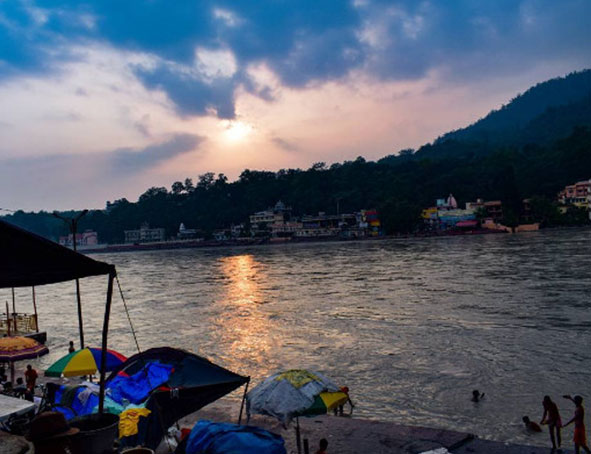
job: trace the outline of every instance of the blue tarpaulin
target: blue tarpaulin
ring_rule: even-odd
[[[228,423],[218,423],[202,420],[194,426],[189,436],[185,450],[185,454],[264,454],[286,454],[283,438],[277,435],[260,428],[252,426],[237,425]]]
[[[165,364],[150,362],[141,370],[130,376],[117,375],[107,383],[109,397],[116,402],[122,404],[125,400],[131,403],[138,404],[143,402],[155,388],[167,382],[173,370],[173,366]]]

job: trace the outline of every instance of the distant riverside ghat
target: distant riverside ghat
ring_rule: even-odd
[[[163,345],[188,349],[250,379],[253,386],[275,372],[295,367],[316,370],[347,386],[355,405],[353,417],[469,432],[483,438],[549,447],[548,433],[528,433],[523,427],[523,414],[538,422],[543,413],[542,398],[549,394],[565,416],[572,413],[572,406],[560,397],[566,393],[591,399],[591,316],[589,309],[591,254],[591,229],[575,229],[564,231],[546,230],[518,235],[491,235],[336,243],[294,244],[270,248],[198,249],[102,254],[99,258],[117,267],[142,349]],[[73,282],[37,288],[37,300],[42,329],[47,331],[50,354],[32,362],[41,371],[68,352],[68,341],[77,338],[76,300]],[[82,290],[86,342],[90,347],[99,345],[104,303],[105,278],[85,278]],[[120,299],[113,300],[109,346],[128,356],[136,350]],[[243,391],[235,391],[225,401],[238,412]],[[563,447],[571,447],[572,425],[562,431]],[[471,400],[474,388],[486,395],[476,403]],[[26,289],[17,289],[17,298],[30,298]],[[9,299],[11,293],[4,290],[0,296]]]

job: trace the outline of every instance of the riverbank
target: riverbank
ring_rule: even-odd
[[[539,229],[510,231],[499,229],[451,230],[440,232],[428,232],[412,234],[384,235],[373,237],[342,237],[338,236],[301,238],[245,238],[221,241],[213,240],[189,240],[126,244],[106,244],[94,246],[79,247],[77,251],[86,254],[164,250],[210,248],[227,248],[261,246],[272,246],[292,244],[367,242],[390,240],[446,238],[462,236],[474,236],[504,234],[528,234],[540,231],[569,231],[581,229],[589,229],[591,226],[564,226]]]
[[[401,235],[385,235],[374,237],[344,237],[336,236],[301,238],[248,238],[224,241],[210,240],[194,240],[172,241],[129,244],[99,245],[101,247],[89,247],[79,248],[78,251],[85,254],[96,253],[110,253],[144,251],[164,250],[231,247],[250,246],[267,246],[295,244],[351,242],[371,242],[395,239],[426,238],[431,238],[457,236],[467,236],[509,233],[503,230],[481,229],[479,230],[457,231]]]
[[[328,453],[351,454],[417,454],[437,450],[433,454],[443,454],[448,453],[459,454],[478,453],[501,454],[548,454],[549,448],[539,447],[485,440],[466,432],[402,425],[389,422],[328,415],[311,418],[300,418],[301,438],[309,441],[310,453],[316,452],[320,438],[325,438],[329,441]],[[274,418],[255,415],[249,420],[251,424],[281,435],[285,441],[287,452],[291,454],[297,453],[295,430],[295,423],[286,429]],[[181,427],[192,427],[197,421],[202,419],[220,422],[229,422],[236,423],[238,415],[221,406],[213,404],[179,421]],[[570,450],[562,450],[564,454],[570,453]],[[243,425],[247,419],[243,416]]]

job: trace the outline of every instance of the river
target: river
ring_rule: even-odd
[[[473,432],[486,439],[548,445],[547,434],[529,435],[522,429],[522,415],[538,421],[542,414],[541,398],[547,393],[558,403],[564,421],[572,416],[573,406],[559,396],[567,393],[580,394],[591,402],[591,229],[534,232],[530,233],[354,242],[101,254],[93,257],[116,265],[141,348],[166,345],[189,349],[241,374],[252,376],[253,385],[276,370],[305,367],[322,372],[350,389],[357,417]],[[74,282],[37,288],[41,328],[47,331],[50,354],[36,362],[41,369],[67,352],[68,340],[78,340]],[[81,280],[87,345],[99,345],[107,278],[99,277]],[[114,298],[109,345],[125,354],[134,354],[135,348],[120,297]],[[17,289],[18,310],[30,311],[30,289]],[[473,388],[486,393],[485,399],[475,405],[470,399]],[[236,391],[230,398],[238,408],[241,391]],[[562,437],[569,446],[572,427]],[[1,295],[9,301],[10,293],[3,290]]]

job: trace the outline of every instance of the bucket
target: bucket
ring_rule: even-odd
[[[122,452],[122,454],[154,454],[154,452],[152,449],[141,447],[138,447],[134,448],[128,449]]]
[[[119,416],[108,413],[102,414],[93,414],[81,416],[74,418],[69,421],[70,426],[80,429],[79,433],[73,436],[72,441],[73,452],[83,454],[97,454],[112,453],[115,440],[118,436],[118,428]]]

